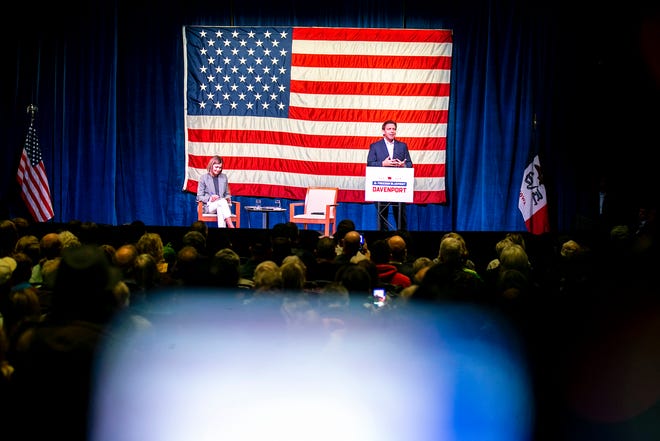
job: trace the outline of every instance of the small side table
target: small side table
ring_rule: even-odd
[[[282,213],[286,212],[286,208],[280,208],[272,206],[263,206],[259,207],[255,206],[245,206],[244,208],[248,213],[253,212],[262,213],[262,225],[264,229],[269,229],[269,217],[270,213]],[[250,226],[250,217],[248,214],[248,228],[252,227]]]

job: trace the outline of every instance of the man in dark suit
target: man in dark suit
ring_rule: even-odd
[[[367,159],[367,166],[386,167],[403,167],[412,168],[413,164],[409,152],[407,144],[396,139],[397,125],[395,121],[389,120],[382,123],[383,139],[371,144]],[[393,208],[393,215],[396,220],[400,218],[400,225],[398,225],[398,229],[403,231],[407,230],[406,206],[402,204],[396,203],[392,204],[388,202],[376,202],[380,230],[385,231],[389,229],[388,224],[389,208],[391,204]]]

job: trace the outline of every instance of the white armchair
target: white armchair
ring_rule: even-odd
[[[305,202],[291,203],[289,206],[290,222],[303,225],[306,230],[310,224],[324,225],[324,235],[327,236],[334,233],[336,226],[336,213],[338,188],[326,187],[308,187],[306,193]],[[302,213],[300,208],[303,208]]]

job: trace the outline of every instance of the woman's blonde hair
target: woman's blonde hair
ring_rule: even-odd
[[[223,164],[223,158],[217,154],[210,159],[208,164],[207,167],[207,171],[210,172],[215,164]]]

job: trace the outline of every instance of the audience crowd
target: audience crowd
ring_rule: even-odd
[[[11,439],[10,433],[20,433],[15,439],[88,439],[90,394],[95,357],[100,346],[112,345],[118,331],[149,329],[160,314],[165,314],[190,290],[197,289],[232,299],[233,306],[244,312],[262,303],[275,306],[284,326],[314,326],[332,338],[351,333],[351,316],[372,317],[376,321],[394,320],[413,305],[469,304],[483,308],[510,325],[529,366],[540,412],[536,439],[552,439],[557,432],[548,429],[562,416],[555,403],[564,400],[559,386],[567,379],[566,362],[556,362],[584,349],[580,342],[573,341],[574,330],[587,327],[597,333],[615,313],[634,314],[639,309],[658,308],[658,250],[655,211],[645,211],[638,225],[617,225],[596,241],[578,235],[557,237],[549,248],[528,255],[524,234],[506,233],[492,246],[491,260],[481,267],[472,260],[468,245],[460,233],[450,232],[441,238],[436,256],[412,256],[409,233],[399,231],[369,244],[349,219],[340,222],[334,235],[303,242],[295,223],[277,224],[264,239],[250,241],[248,255],[241,255],[231,243],[209,244],[208,227],[202,221],[191,224],[176,248],[138,221],[120,243],[103,243],[95,234],[95,223],[73,221],[64,228],[36,237],[24,219],[0,221],[0,412],[6,422],[0,430],[2,439]],[[372,298],[375,288],[385,290],[385,300]],[[487,333],[488,318],[479,327]]]

